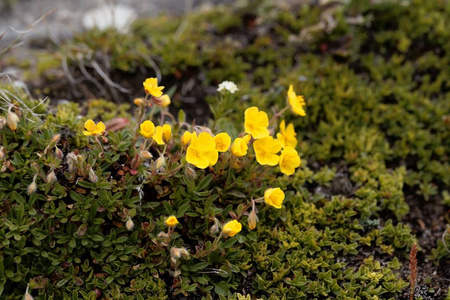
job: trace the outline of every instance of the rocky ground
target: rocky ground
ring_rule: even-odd
[[[102,24],[109,21],[112,15],[117,15],[117,23],[131,21],[135,18],[156,16],[163,13],[182,15],[202,6],[220,3],[233,2],[229,0],[113,0],[79,0],[75,1],[67,0],[39,0],[35,1],[27,0],[0,0],[0,35],[4,34],[0,41],[0,49],[25,32],[22,40],[27,41],[50,37],[52,39],[58,40],[70,37],[75,32],[85,29],[86,25],[92,24],[93,16],[98,23]]]

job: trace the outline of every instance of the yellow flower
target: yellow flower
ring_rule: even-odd
[[[157,78],[147,78],[143,83],[144,88],[146,93],[151,95],[155,97],[161,97],[162,93],[163,95],[162,91],[164,88],[164,86],[158,86],[158,82]]]
[[[282,207],[283,199],[284,201],[285,196],[284,192],[279,188],[270,188],[265,191],[264,196],[264,200],[267,204],[279,209]]]
[[[295,171],[296,168],[300,166],[301,162],[301,160],[299,156],[297,151],[294,148],[290,147],[285,147],[282,151],[280,157],[279,165],[282,173],[286,175],[292,175]]]
[[[209,166],[215,165],[218,159],[218,152],[216,148],[216,144],[214,139],[209,133],[203,132],[197,137],[196,135],[192,135],[191,139],[191,143],[187,149],[186,158],[187,162],[194,165],[199,168],[203,169]]]
[[[195,132],[193,133],[187,131],[182,135],[181,140],[181,144],[184,146],[188,144],[191,140],[193,134],[197,134]]]
[[[267,127],[269,126],[269,122],[267,114],[263,111],[259,111],[258,107],[251,107],[245,110],[245,132],[251,134],[255,139],[259,139],[265,137],[269,135],[269,131]]]
[[[266,165],[275,166],[279,161],[279,156],[275,155],[281,150],[281,143],[277,139],[273,139],[270,135],[261,139],[254,141],[253,145],[256,156],[257,162],[262,165]]]
[[[140,126],[140,133],[143,137],[147,138],[151,138],[155,133],[155,126],[153,122],[148,120],[145,120]]]
[[[177,219],[174,215],[172,215],[168,217],[165,221],[165,225],[169,227],[174,227],[179,223]]]
[[[224,132],[216,135],[214,138],[216,145],[216,147],[217,151],[222,152],[226,152],[230,146],[231,142],[231,137],[225,132]]]
[[[157,126],[154,134],[152,137],[155,142],[159,145],[163,145],[169,142],[172,136],[172,130],[170,125],[166,124],[162,125],[164,126]]]
[[[242,138],[236,138],[231,147],[231,150],[232,154],[238,157],[241,157],[246,155],[248,150],[248,142],[250,141],[251,137],[250,135],[247,135]]]
[[[228,222],[223,226],[222,233],[225,236],[233,237],[234,236],[242,230],[242,224],[240,223],[236,220],[233,220]]]
[[[296,94],[293,89],[293,87],[291,84],[288,91],[288,101],[291,106],[294,113],[301,116],[305,116],[306,114],[303,107],[305,104],[304,97],[300,95],[298,97]]]
[[[171,100],[169,96],[166,94],[162,95],[158,100],[158,104],[163,107],[166,107],[170,105],[171,104]]]
[[[289,124],[286,129],[285,123],[284,119],[280,124],[280,133],[277,134],[277,138],[281,143],[283,148],[284,147],[291,147],[295,148],[297,144],[296,133],[293,124]]]
[[[92,120],[90,119],[85,122],[84,126],[87,131],[83,131],[83,134],[87,136],[94,135],[102,135],[105,131],[106,128],[104,123],[102,122],[97,123],[99,124],[94,124],[96,123]]]

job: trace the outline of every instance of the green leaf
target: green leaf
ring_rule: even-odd
[[[210,264],[207,262],[202,262],[197,264],[196,264],[188,267],[188,269],[192,272],[196,272],[205,268]]]
[[[203,178],[197,185],[197,195],[203,195],[198,193],[208,188],[213,178],[212,174],[209,174]],[[210,193],[208,192],[209,193],[205,195],[207,195]]]

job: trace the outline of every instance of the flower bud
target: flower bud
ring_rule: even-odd
[[[97,176],[91,166],[89,169],[89,180],[94,183],[96,183],[98,180],[98,176]]]
[[[256,224],[258,220],[256,213],[256,212],[253,208],[248,217],[248,228],[251,230],[255,229],[256,225]]]
[[[53,136],[50,142],[51,144],[55,144],[60,140],[61,136],[61,134],[57,134]]]
[[[6,122],[10,129],[14,131],[17,129],[17,124],[19,121],[19,117],[15,113],[10,111],[9,113],[8,111]]]
[[[47,174],[47,183],[52,183],[56,181],[57,180],[56,175],[53,169]]]
[[[149,159],[153,158],[153,156],[150,152],[145,150],[141,150],[140,152],[140,156],[145,159]]]
[[[64,156],[63,152],[56,146],[55,147],[55,152],[56,156],[60,159],[62,159]]]
[[[189,252],[184,248],[180,248],[172,247],[170,251],[171,259],[173,263],[176,263],[179,258],[184,257],[189,257]]]
[[[37,186],[34,180],[33,181],[28,187],[27,190],[28,195],[31,195],[36,191],[37,187]]]
[[[185,171],[186,176],[190,177],[190,178],[194,179],[196,178],[196,174],[195,170],[187,165]]]
[[[165,162],[165,158],[164,156],[160,156],[156,161],[156,168],[158,169],[164,166],[165,166],[166,160]]]
[[[214,224],[215,225],[211,226],[210,231],[212,235],[213,233],[213,235],[217,233],[219,230],[219,222],[217,218],[214,218]]]
[[[166,107],[170,105],[171,101],[170,97],[166,94],[165,94],[158,98],[155,98],[154,102],[156,102],[154,103],[163,107]]]
[[[127,230],[131,231],[134,227],[134,224],[132,220],[130,219],[132,218],[128,218],[128,220],[127,220],[125,225],[127,229]]]
[[[141,98],[138,98],[134,99],[134,104],[138,106],[141,106],[145,104],[144,100]]]
[[[29,289],[29,285],[28,283],[24,297],[24,300],[34,300],[34,298],[30,295],[28,291]]]
[[[6,152],[4,147],[2,146],[0,146],[0,160],[3,160],[5,157],[5,152]]]
[[[0,116],[0,130],[3,129],[3,128],[6,123],[6,119],[2,116]]]

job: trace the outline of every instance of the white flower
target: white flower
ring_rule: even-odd
[[[237,91],[239,90],[234,82],[228,81],[223,81],[223,82],[219,84],[217,91],[222,92],[220,91],[226,90],[233,94]]]

